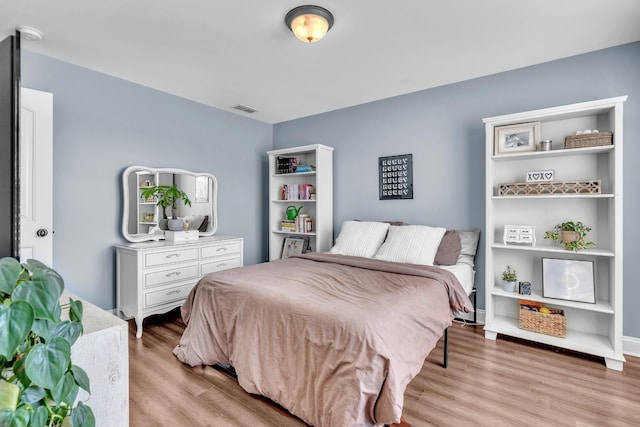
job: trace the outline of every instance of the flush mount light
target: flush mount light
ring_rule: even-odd
[[[28,26],[21,25],[16,27],[15,30],[19,32],[21,37],[29,41],[41,41],[43,38],[43,33],[35,28]]]
[[[288,12],[284,19],[287,26],[294,34],[297,38],[304,42],[313,43],[321,40],[332,26],[334,21],[333,15],[326,9],[319,6],[311,5],[307,5],[297,7]]]

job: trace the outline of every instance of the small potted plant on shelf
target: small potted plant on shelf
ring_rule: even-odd
[[[503,286],[503,290],[510,292],[514,292],[516,288],[517,276],[516,271],[510,266],[508,264],[502,274]]]
[[[60,298],[64,289],[63,279],[58,273],[39,262],[31,259],[22,265],[12,257],[0,258],[0,426],[32,427],[39,426],[58,427],[63,425],[77,427],[95,427],[95,417],[90,407],[79,402],[74,406],[79,389],[90,390],[89,378],[83,369],[73,364],[71,358],[72,346],[82,333],[82,318],[83,308],[81,302],[69,298],[69,320],[62,320]]]
[[[577,251],[591,247],[595,245],[595,243],[585,240],[591,228],[581,222],[567,221],[556,225],[553,230],[545,232],[545,239],[549,239],[555,242],[562,243],[567,250]]]
[[[141,190],[141,197],[145,200],[152,198],[156,198],[157,200],[156,204],[162,208],[163,217],[159,222],[159,227],[164,230],[171,230],[175,231],[183,229],[182,221],[178,219],[176,214],[177,204],[181,199],[184,202],[185,206],[191,206],[191,202],[186,193],[182,192],[175,184],[171,186],[167,185],[158,185],[145,188]],[[172,218],[168,219],[166,212],[166,207],[171,207],[171,214]]]

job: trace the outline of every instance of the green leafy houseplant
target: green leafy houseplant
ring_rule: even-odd
[[[158,185],[144,188],[141,192],[141,196],[144,200],[157,199],[156,205],[162,207],[163,213],[163,218],[167,220],[166,209],[167,207],[171,207],[172,211],[172,219],[177,219],[176,211],[177,207],[177,203],[181,200],[184,202],[185,206],[191,206],[191,202],[186,193],[182,192],[175,184],[171,186],[167,185]]]
[[[502,275],[502,279],[506,282],[513,282],[517,281],[517,276],[516,272],[511,266],[507,265],[506,269],[503,271]]]
[[[562,243],[566,249],[576,251],[588,248],[593,246],[596,244],[585,239],[591,230],[591,228],[581,222],[568,221],[556,225],[553,230],[545,232],[545,239],[549,239],[555,242]]]
[[[70,420],[73,427],[95,427],[95,419],[91,408],[80,402],[73,408],[80,387],[90,393],[89,379],[84,369],[71,363],[71,347],[82,333],[82,302],[69,299],[69,320],[62,320],[60,300],[64,287],[63,279],[56,271],[33,259],[21,264],[13,258],[0,258],[0,426],[15,427],[59,427]]]

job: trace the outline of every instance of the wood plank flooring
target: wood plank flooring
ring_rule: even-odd
[[[443,351],[442,339],[427,359],[420,374],[411,382],[405,394],[404,418],[412,427],[433,426],[540,426],[545,425],[587,427],[604,426],[640,426],[640,358],[627,357],[623,373],[607,369],[601,359],[528,343],[499,336],[497,341],[485,340],[482,327],[455,323],[449,330],[449,367],[445,369],[441,366]],[[143,338],[136,341],[134,321],[129,321],[130,369],[130,427],[182,426],[189,427],[298,427],[307,425],[267,399],[245,393],[234,379],[212,367],[191,368],[178,361],[171,352],[178,342],[184,326],[177,311],[145,319]]]

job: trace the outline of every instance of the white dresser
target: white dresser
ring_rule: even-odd
[[[243,239],[238,237],[222,236],[200,237],[197,241],[177,244],[166,241],[135,243],[116,245],[117,255],[117,309],[128,317],[134,317],[137,325],[136,337],[141,339],[143,327],[143,319],[153,314],[164,313],[182,305],[190,291],[202,276],[214,272],[243,266]]]

